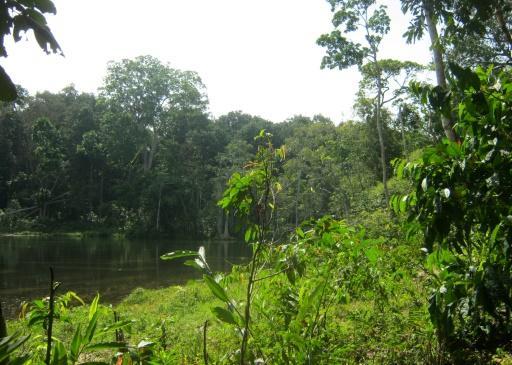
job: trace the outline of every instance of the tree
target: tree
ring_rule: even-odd
[[[357,108],[364,118],[373,118],[372,113],[365,113],[365,107],[361,108],[364,104],[364,99],[370,99],[375,103],[379,103],[382,114],[386,114],[384,108],[388,105],[393,105],[398,108],[407,97],[409,92],[409,81],[425,68],[417,63],[409,61],[401,61],[389,59],[384,59],[374,63],[365,64],[361,69],[362,77],[358,94]],[[403,149],[403,153],[406,150],[404,125],[401,126]],[[386,123],[382,122],[382,127],[383,133],[385,136]],[[384,115],[379,120],[385,121]],[[380,83],[380,99],[379,96],[379,81]],[[386,194],[387,186],[384,185]],[[390,121],[394,118],[389,117]]]
[[[464,1],[446,0],[401,0],[403,13],[409,13],[413,16],[408,30],[404,35],[410,43],[422,37],[427,29],[430,39],[436,73],[437,85],[443,90],[447,90],[446,69],[446,54],[449,50],[452,60],[463,60],[467,63],[479,59],[487,63],[493,60],[507,63],[511,61],[512,37],[510,30],[510,3],[505,0],[491,0],[487,1],[473,0]],[[442,114],[441,119],[445,134],[451,141],[458,141],[459,139],[454,129],[454,118]],[[438,24],[443,24],[443,32],[440,37],[438,30]],[[461,34],[465,34],[462,39]]]
[[[36,40],[40,48],[47,53],[58,53],[63,54],[59,45],[47,24],[44,14],[56,14],[56,8],[51,0],[35,0],[31,1],[13,0],[0,0],[0,57],[7,57],[7,50],[4,43],[6,36],[12,34],[14,41],[17,42],[21,39],[21,32],[33,31]],[[11,79],[2,66],[0,66],[0,100],[5,101],[12,101],[19,97],[15,86]]]
[[[373,64],[373,76],[376,86],[376,95],[374,104],[376,125],[379,139],[382,177],[385,199],[388,200],[386,154],[381,115],[383,87],[383,78],[378,56],[378,49],[384,35],[388,33],[390,28],[390,19],[387,14],[385,6],[375,7],[375,0],[330,0],[333,17],[333,25],[337,28],[341,27],[342,31],[337,29],[328,34],[322,35],[317,42],[320,46],[327,48],[327,55],[323,58],[321,67],[345,69],[356,65],[361,70],[365,64]],[[365,32],[366,45],[347,39],[343,34],[353,33],[361,28]]]
[[[58,129],[46,118],[41,118],[33,126],[32,138],[34,145],[34,153],[36,166],[32,176],[38,185],[34,194],[34,199],[39,209],[41,219],[48,217],[48,205],[61,202],[67,193],[67,190],[60,194],[55,193],[59,190],[65,182],[64,176],[68,163],[62,145],[61,135]]]
[[[24,151],[24,140],[26,136],[22,127],[19,115],[11,112],[4,115],[0,118],[0,209],[4,209],[12,198],[9,194],[11,190],[11,184],[17,173],[24,170],[23,162],[26,161],[26,155],[27,151]]]
[[[461,134],[461,143],[445,140],[435,146],[425,149],[420,159],[412,162],[402,161],[396,165],[397,174],[409,176],[414,184],[413,192],[403,197],[393,197],[392,204],[396,211],[408,211],[409,228],[413,230],[421,229],[424,233],[425,249],[429,254],[426,265],[432,276],[432,290],[430,298],[429,312],[441,343],[456,353],[463,347],[493,349],[509,342],[512,337],[510,318],[512,310],[512,253],[509,242],[512,238],[511,211],[512,199],[511,173],[512,169],[511,150],[512,87],[510,71],[496,74],[491,70],[478,69],[475,73],[468,69],[463,69],[452,66],[454,79],[451,89],[459,99],[457,121]],[[460,363],[468,363],[468,359],[461,359]],[[439,108],[436,101],[433,106]]]
[[[241,139],[233,139],[228,143],[223,151],[217,154],[216,159],[216,188],[214,193],[217,200],[222,197],[222,193],[230,177],[235,173],[242,173],[244,165],[249,161],[252,155],[253,146]],[[230,215],[227,211],[225,214],[218,216],[217,229],[222,238],[230,238],[229,223]]]
[[[119,62],[113,62],[109,64],[102,92],[102,96],[106,98],[109,106],[114,113],[128,113],[142,130],[149,135],[147,145],[143,147],[144,171],[149,171],[152,167],[155,154],[162,136],[172,128],[172,120],[178,118],[181,112],[205,112],[207,105],[205,88],[197,74],[193,72],[176,70],[167,65],[163,64],[157,59],[151,56],[140,56],[133,59],[124,59]]]
[[[510,33],[511,21],[511,4],[504,1],[480,1],[470,0],[453,2],[453,10],[446,14],[444,22],[447,24],[443,41],[446,53],[446,58],[463,66],[472,67],[479,65],[488,67],[492,65],[500,67],[512,65],[512,38]],[[459,37],[462,33],[465,37]]]
[[[442,45],[437,28],[437,16],[441,11],[442,5],[440,1],[422,0],[402,0],[402,8],[404,12],[411,12],[414,16],[408,29],[405,34],[408,42],[412,42],[417,39],[421,39],[425,27],[429,34],[435,67],[437,83],[441,89],[446,90],[447,86],[445,63],[443,56],[443,50]],[[454,129],[453,119],[443,114],[441,121],[445,134],[450,140],[454,141],[458,139]]]
[[[285,192],[281,195],[279,205],[281,209],[280,215],[290,227],[298,226],[302,221],[311,217],[319,217],[329,212],[329,200],[338,184],[341,172],[336,163],[331,148],[336,137],[336,130],[332,121],[318,120],[314,121],[308,118],[298,116],[291,119],[289,123],[298,125],[292,130],[292,135],[285,140],[287,159],[283,166],[283,173],[280,180]]]

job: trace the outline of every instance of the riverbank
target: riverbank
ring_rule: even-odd
[[[120,320],[131,320],[131,324],[117,335],[135,349],[142,343],[151,343],[152,353],[164,364],[201,364],[204,360],[204,325],[207,324],[206,347],[210,359],[216,363],[234,363],[239,342],[239,338],[233,326],[220,322],[212,312],[212,307],[222,307],[222,302],[214,296],[201,279],[161,289],[147,289],[137,288],[118,305],[99,304],[98,330],[112,324],[115,316]],[[390,299],[390,303],[376,307],[374,300],[356,300],[337,303],[331,309],[327,326],[335,337],[336,349],[347,364],[364,363],[398,363],[402,364],[427,363],[434,360],[437,352],[434,330],[429,321],[426,303],[418,303],[420,288],[415,295],[409,286],[410,298]],[[282,333],[283,318],[271,318],[274,309],[265,307],[260,301],[254,309],[252,333],[255,347],[272,345],[275,351],[296,351],[292,348],[287,348],[286,337],[294,334],[292,329]],[[54,337],[69,345],[77,326],[87,327],[89,306],[78,306],[62,312],[55,324]],[[512,359],[505,351],[491,356],[478,355],[475,361],[484,359],[491,364],[512,364]],[[109,361],[113,353],[110,349],[90,352],[82,357],[82,361]],[[229,293],[236,298],[243,298],[244,281],[229,280]],[[8,321],[9,333],[27,330],[25,321]],[[44,331],[39,327],[33,329],[31,341],[36,343],[44,337]],[[95,340],[106,342],[115,340],[116,333],[111,332]],[[277,338],[284,343],[268,343]],[[269,348],[262,348],[266,353]]]
[[[120,303],[114,307],[106,302],[102,304],[100,298],[98,329],[113,323],[114,311],[120,320],[132,320],[131,324],[123,329],[122,334],[123,339],[130,345],[135,346],[143,341],[152,342],[160,353],[159,357],[165,357],[171,363],[195,364],[202,362],[203,350],[203,337],[202,326],[208,320],[208,347],[212,357],[220,358],[237,346],[237,337],[231,328],[219,322],[212,313],[211,307],[223,305],[210,291],[202,281],[190,281],[185,285],[176,285],[161,289],[147,289],[137,288]],[[87,327],[89,309],[88,305],[81,305],[76,301],[71,301],[73,307],[61,313],[60,319],[55,321],[54,328],[54,337],[68,344],[78,326]],[[10,334],[20,331],[24,333],[29,332],[26,321],[18,320],[9,320],[8,325],[8,330]],[[86,360],[91,361],[108,361],[113,352],[101,351],[87,355]],[[44,332],[39,326],[32,328],[32,340],[38,341],[38,335],[44,336]],[[101,338],[97,341],[115,341],[115,332]]]
[[[174,235],[167,233],[158,233],[154,232],[133,234],[126,234],[114,228],[110,229],[86,230],[51,230],[47,231],[35,230],[29,230],[10,232],[0,232],[0,237],[45,237],[68,238],[82,239],[83,238],[102,238],[125,239],[140,239],[144,238],[151,239],[187,240],[194,239],[194,240],[201,239],[216,241],[239,241],[241,238],[232,236],[226,237],[221,236],[205,237],[196,237],[192,238],[186,235]]]
[[[52,232],[38,231],[20,231],[18,232],[0,232],[0,237],[42,237],[47,238],[51,237],[64,238],[76,239],[89,238],[126,238],[124,234],[112,231],[56,231]]]

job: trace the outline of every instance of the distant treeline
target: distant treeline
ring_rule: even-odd
[[[0,222],[2,231],[69,229],[108,229],[129,234],[156,234],[229,237],[236,234],[234,217],[224,214],[216,204],[231,174],[244,168],[255,152],[254,137],[263,129],[272,134],[275,146],[286,145],[287,155],[280,176],[283,188],[276,225],[278,229],[285,230],[304,219],[329,214],[347,218],[359,212],[386,204],[382,189],[373,188],[381,178],[379,147],[371,105],[362,95],[356,102],[357,120],[344,122],[337,126],[330,120],[320,115],[313,117],[294,116],[280,124],[236,111],[214,119],[209,114],[205,88],[197,74],[174,69],[149,56],[109,64],[105,82],[98,95],[83,93],[70,86],[57,93],[44,92],[31,95],[19,87],[20,98],[15,103],[2,103],[0,111]],[[405,155],[417,148],[438,138],[440,131],[432,129],[424,110],[411,98],[404,98],[399,105],[383,112],[387,165],[393,158]]]

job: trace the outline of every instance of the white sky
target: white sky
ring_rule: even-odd
[[[330,7],[325,0],[69,0],[54,0],[58,12],[56,16],[47,16],[51,28],[66,56],[46,55],[39,48],[32,35],[15,44],[7,43],[9,57],[0,61],[15,83],[21,84],[32,93],[45,90],[56,92],[73,82],[79,91],[96,92],[102,83],[108,61],[148,54],[170,63],[171,67],[198,72],[207,88],[211,113],[216,117],[236,109],[278,122],[297,114],[307,115],[324,114],[337,123],[352,117],[352,107],[359,77],[356,67],[345,71],[319,69],[324,50],[315,44],[318,37],[332,29]],[[392,20],[392,30],[383,43],[381,58],[392,58],[428,63],[430,59],[428,44],[424,42],[407,46],[401,36],[406,29],[409,20],[401,13],[398,0],[385,0]]]

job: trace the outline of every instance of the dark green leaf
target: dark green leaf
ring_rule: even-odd
[[[472,87],[476,90],[479,90],[481,86],[480,80],[477,74],[472,71],[468,68],[463,68],[452,62],[450,62],[449,65],[450,70],[457,79],[458,82],[462,90],[469,89],[467,88]]]
[[[24,343],[27,341],[30,335],[23,336],[19,336],[19,334],[16,334],[0,339],[0,362],[4,361],[13,352]]]
[[[35,6],[37,8],[43,13],[47,13],[56,14],[56,8],[52,1],[50,0],[34,0]]]
[[[218,319],[222,321],[230,324],[237,325],[237,323],[233,314],[233,313],[223,308],[219,307],[216,307],[212,308],[212,311]]]
[[[18,97],[15,85],[14,84],[3,68],[4,67],[0,66],[0,100],[3,101],[14,101]]]
[[[211,276],[207,275],[203,275],[203,278],[205,282],[210,289],[213,294],[222,301],[226,303],[229,303],[229,299],[225,291]]]

